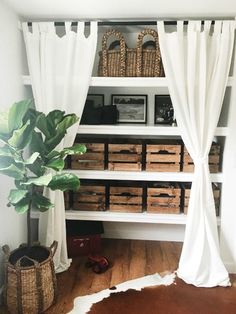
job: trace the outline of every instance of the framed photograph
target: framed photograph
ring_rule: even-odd
[[[112,104],[117,106],[117,109],[119,113],[118,119],[118,123],[146,123],[147,121],[147,95],[112,95]]]
[[[167,124],[172,125],[172,124],[174,121],[174,111],[171,100],[170,95],[155,95],[155,109],[154,120],[154,124]]]

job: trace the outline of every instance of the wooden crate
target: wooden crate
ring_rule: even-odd
[[[176,183],[153,183],[147,187],[147,212],[151,213],[180,214],[181,190],[180,186]]]
[[[134,186],[130,187],[126,186],[110,186],[109,191],[109,210],[115,212],[123,212],[138,213],[142,212],[142,207],[143,207],[142,203],[143,193],[143,188]]]
[[[70,199],[71,195],[71,191],[65,191],[64,194],[64,200],[65,206],[65,210],[69,210],[70,209],[71,201],[71,197]]]
[[[85,154],[79,155],[72,155],[71,158],[71,169],[86,170],[104,170],[105,168],[105,144],[103,143],[81,143],[86,146],[87,150]]]
[[[182,199],[183,197],[182,206],[184,214],[187,214],[188,210],[189,200],[190,197],[191,183],[183,183],[182,185],[181,183],[182,193]],[[212,183],[212,186],[215,203],[216,211],[216,215],[219,216],[220,200],[220,189],[218,185],[214,183]]]
[[[171,172],[179,172],[180,170],[181,158],[181,144],[178,142],[174,143],[146,144],[146,171],[150,171]]]
[[[85,184],[80,187],[78,191],[73,193],[73,204],[72,208],[75,210],[90,211],[105,211],[106,209],[106,189],[105,185],[98,185],[94,184],[88,185]]]
[[[220,150],[221,152],[220,145],[217,143],[213,143],[210,150],[209,155],[209,168],[211,173],[215,173],[220,172]],[[194,170],[194,164],[192,159],[187,150],[185,146],[184,145],[183,156],[183,172],[193,172]]]
[[[136,144],[129,143],[125,144],[108,144],[108,169],[110,170],[137,171],[141,171],[142,169],[142,145],[140,144]]]

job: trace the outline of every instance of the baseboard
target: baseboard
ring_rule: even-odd
[[[4,286],[3,284],[0,288],[0,305],[4,304],[3,303],[3,296]]]
[[[175,225],[161,224],[157,225],[157,224],[128,223],[108,222],[104,222],[104,238],[125,239],[148,240],[164,241],[183,242],[184,237],[185,225]]]

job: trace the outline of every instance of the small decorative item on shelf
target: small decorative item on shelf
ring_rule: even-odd
[[[153,213],[174,214],[179,214],[180,212],[181,193],[181,189],[179,185],[178,184],[173,182],[169,183],[166,183],[157,182],[153,183],[149,183],[148,185],[147,192],[147,212]]]
[[[171,100],[170,95],[155,95],[155,108],[154,123],[157,124],[165,124],[172,125],[175,123],[174,120],[174,111]]]
[[[118,122],[121,123],[146,123],[147,121],[147,95],[112,95],[112,104],[116,106],[119,113]]]
[[[102,51],[99,52],[99,57],[98,76],[111,77],[157,77],[164,76],[164,71],[162,63],[159,45],[158,34],[154,29],[146,29],[138,34],[137,41],[137,48],[128,48],[123,35],[118,30],[109,30],[103,35],[102,44]],[[119,39],[113,42],[108,48],[107,44],[109,36],[114,36]],[[154,41],[149,40],[147,44],[142,42],[146,35],[154,37]]]

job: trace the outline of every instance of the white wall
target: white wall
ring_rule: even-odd
[[[22,54],[23,48],[22,34],[18,27],[18,17],[0,1],[0,80],[0,111],[2,111],[12,104],[14,102],[26,98],[26,93],[21,81],[22,67]],[[14,208],[9,208],[6,206],[8,193],[12,185],[12,180],[5,176],[0,176],[0,247],[5,244],[9,245],[11,249],[15,248],[21,243],[26,241],[26,217],[18,214],[14,211]],[[0,252],[0,290],[3,283],[3,254],[1,249]]]

